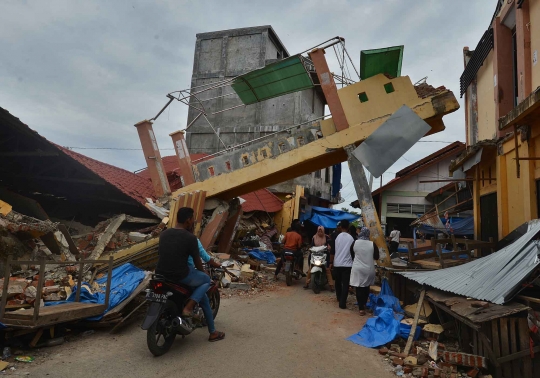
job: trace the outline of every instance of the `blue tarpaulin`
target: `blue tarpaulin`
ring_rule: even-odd
[[[411,326],[400,323],[404,316],[399,313],[403,311],[398,300],[393,294],[386,279],[383,279],[380,295],[370,295],[369,307],[373,309],[375,317],[368,319],[362,330],[346,339],[364,347],[377,347],[392,341],[398,336],[407,338],[410,332]],[[420,327],[417,327],[417,331],[414,338],[417,339],[420,333]]]
[[[264,261],[268,264],[273,264],[277,261],[272,251],[261,251],[258,249],[254,249],[249,252],[248,251],[248,255],[258,260],[260,260]]]
[[[446,228],[438,229],[434,229],[433,227],[425,225],[421,225],[417,228],[425,234],[429,234],[433,235],[437,233],[448,233],[456,235],[474,235],[474,217],[470,217],[456,220],[451,218],[449,224],[450,229]],[[446,219],[441,217],[442,225],[446,224]]]
[[[347,212],[339,210],[326,208],[311,206],[310,211],[303,214],[300,219],[302,221],[309,220],[318,226],[322,226],[326,228],[333,229],[337,227],[337,223],[342,220],[347,220],[351,222],[356,220],[361,216],[357,215],[351,214]]]
[[[126,263],[112,270],[111,288],[108,307],[103,314],[86,319],[92,321],[99,321],[108,312],[130,296],[132,292],[136,289],[145,277],[146,273],[142,270],[129,263]],[[105,293],[96,292],[92,294],[85,288],[83,283],[80,296],[80,302],[86,303],[105,304]],[[45,306],[57,305],[61,305],[68,302],[75,302],[76,290],[76,285],[72,289],[72,293],[65,301],[53,302],[46,302]],[[107,284],[107,275],[95,281],[101,286]]]

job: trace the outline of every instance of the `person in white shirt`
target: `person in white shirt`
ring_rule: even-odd
[[[358,238],[353,245],[354,256],[354,260],[351,272],[350,285],[356,288],[356,296],[360,315],[362,316],[366,315],[365,308],[370,292],[370,285],[373,285],[375,281],[375,261],[379,259],[379,251],[377,246],[370,239],[370,231],[367,227],[362,227],[359,234]]]
[[[346,305],[349,289],[349,284],[352,265],[353,267],[353,261],[351,251],[354,239],[348,232],[349,226],[349,222],[346,220],[342,220],[340,224],[341,233],[336,238],[335,242],[333,266],[333,272],[334,276],[336,297],[339,302],[339,307],[342,309],[346,309]]]
[[[389,237],[390,243],[390,254],[398,252],[398,250],[400,239],[400,232],[397,227],[397,225],[394,225],[394,228]]]

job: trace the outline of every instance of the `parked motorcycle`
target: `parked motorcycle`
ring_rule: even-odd
[[[182,311],[192,292],[191,288],[185,285],[174,283],[165,279],[162,275],[154,274],[149,284],[149,289],[146,290],[146,300],[150,302],[146,316],[141,327],[143,330],[147,330],[147,345],[151,353],[155,356],[161,356],[169,350],[175,339],[176,335],[181,335],[183,339],[197,328],[205,327],[206,323],[202,309],[197,304],[194,309],[194,314],[202,321],[196,321],[181,316]],[[217,282],[213,280],[210,287],[206,293],[209,299],[214,319],[216,318],[220,304],[220,295]],[[210,275],[213,279],[223,275],[224,269],[209,268]]]
[[[322,288],[324,288],[327,283],[326,267],[327,251],[327,246],[320,246],[318,247],[310,247],[311,256],[310,260],[311,272],[311,281],[312,289],[315,294],[319,294]]]
[[[302,277],[301,273],[296,269],[297,265],[295,259],[296,261],[296,257],[293,251],[284,250],[284,255],[285,259],[284,264],[284,270],[286,278],[286,285],[291,287],[292,283],[292,279],[294,278],[298,280]]]

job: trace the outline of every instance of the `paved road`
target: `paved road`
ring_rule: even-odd
[[[224,300],[216,321],[218,329],[226,331],[226,339],[216,343],[207,343],[207,330],[199,330],[182,340],[179,336],[170,351],[164,356],[155,359],[146,348],[146,334],[135,323],[116,335],[99,332],[59,346],[41,349],[49,355],[32,366],[18,364],[16,373],[30,373],[30,377],[75,377],[79,378],[134,377],[217,377],[221,378],[258,377],[395,377],[375,350],[365,349],[344,339],[361,328],[365,320],[357,315],[356,311],[339,309],[332,293],[326,292],[317,295],[303,289],[297,281],[292,287],[280,286],[277,290],[249,298],[232,297]]]

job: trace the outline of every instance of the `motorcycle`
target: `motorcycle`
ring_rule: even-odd
[[[175,339],[176,335],[181,335],[183,339],[197,328],[201,328],[207,326],[202,309],[196,304],[193,313],[202,321],[195,321],[190,318],[185,318],[181,317],[182,311],[192,292],[191,288],[185,285],[174,283],[157,274],[153,274],[149,284],[149,289],[146,289],[146,299],[149,303],[147,313],[141,328],[147,331],[147,345],[151,353],[155,356],[160,356],[166,353],[172,345]],[[223,276],[225,269],[210,268],[209,272],[212,279],[211,285],[206,294],[208,296],[214,319],[216,318],[220,304],[220,294],[218,288],[218,282],[213,280]]]
[[[327,250],[327,246],[321,246],[317,247],[310,247],[311,256],[310,260],[311,272],[311,281],[312,289],[315,294],[319,294],[322,288],[324,288],[327,283],[326,269]]]
[[[284,270],[286,278],[286,285],[291,287],[292,283],[292,279],[294,278],[298,280],[302,277],[301,273],[295,268],[297,264],[296,263],[296,257],[293,251],[284,250],[284,255],[285,260],[284,265]]]

